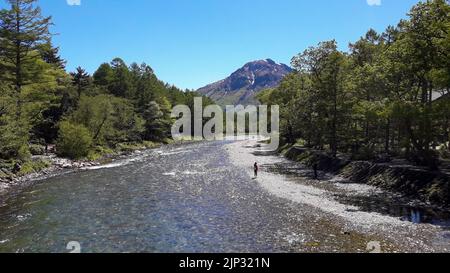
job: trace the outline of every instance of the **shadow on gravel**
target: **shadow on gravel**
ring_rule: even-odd
[[[359,207],[360,210],[368,212],[374,212],[399,218],[403,221],[407,221],[418,224],[425,223],[443,227],[450,230],[450,212],[441,209],[429,207],[419,204],[413,204],[401,196],[394,196],[388,193],[380,193],[378,194],[372,194],[368,196],[363,195],[349,196],[339,194],[335,195],[336,200],[344,204],[351,205]]]
[[[351,194],[339,192],[330,192],[335,200],[343,204],[358,207],[360,211],[378,213],[398,218],[402,220],[418,224],[425,223],[442,227],[450,230],[450,211],[428,205],[390,192],[381,191],[379,192],[372,192],[364,194]],[[295,178],[299,178],[298,181],[308,181],[314,183],[314,172],[309,168],[301,164],[293,162],[284,162],[282,163],[262,165],[261,167],[267,172],[282,175],[286,175]],[[334,175],[321,172],[316,183],[345,184],[351,184],[348,180],[336,180]]]

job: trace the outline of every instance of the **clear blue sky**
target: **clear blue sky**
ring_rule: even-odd
[[[159,78],[181,88],[195,89],[207,84],[224,78],[248,61],[271,58],[277,62],[289,64],[292,56],[321,41],[335,38],[343,50],[347,49],[348,43],[356,40],[370,28],[382,31],[390,24],[396,24],[418,0],[382,0],[380,5],[369,5],[366,0],[81,0],[81,5],[70,6],[66,2],[80,0],[39,0],[44,14],[53,16],[54,25],[53,32],[60,34],[54,38],[54,43],[61,47],[61,54],[68,62],[69,72],[78,66],[82,66],[92,73],[103,62],[108,62],[115,57],[121,57],[127,62],[145,62],[152,66]],[[376,3],[380,0],[368,0]]]

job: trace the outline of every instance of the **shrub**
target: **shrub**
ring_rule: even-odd
[[[364,146],[360,148],[356,153],[352,154],[352,160],[363,161],[367,160],[371,160],[375,159],[376,155],[376,153],[373,147],[365,146]]]
[[[429,168],[431,170],[437,170],[440,164],[439,156],[438,152],[431,150],[425,151],[427,150],[422,150],[424,151],[413,151],[406,154],[406,158],[411,162],[419,166],[425,166]]]
[[[45,146],[37,144],[31,144],[29,147],[29,149],[32,155],[37,156],[46,154],[45,153]]]
[[[92,136],[87,128],[82,125],[76,124],[71,123],[67,121],[62,121],[59,126],[59,134],[57,142],[57,153],[59,156],[66,157],[73,159],[79,159],[87,156],[92,145],[93,140]]]
[[[51,166],[51,163],[47,161],[43,160],[38,160],[34,161],[28,161],[21,165],[20,170],[18,173],[19,176],[27,175],[33,173],[38,172],[47,168]]]
[[[114,150],[111,149],[107,147],[101,146],[97,146],[92,149],[89,152],[87,156],[87,159],[91,161],[96,161],[106,156],[115,154]]]
[[[22,145],[19,149],[17,153],[17,159],[18,159],[24,162],[30,160],[31,156],[32,156],[28,147],[28,145]]]
[[[448,148],[449,144],[442,144],[442,145],[438,147],[438,150],[439,156],[443,158],[444,159],[450,159],[450,149]]]
[[[28,136],[27,127],[23,124],[15,120],[11,117],[6,118],[4,117],[0,117],[0,158],[5,159],[9,159],[18,158],[22,160],[27,160],[30,156],[28,149]]]
[[[72,123],[81,124],[85,126],[91,133],[96,145],[106,145],[113,147],[117,144],[123,142],[140,142],[144,129],[144,120],[136,114],[133,104],[128,100],[108,95],[100,95],[94,97],[82,96],[80,100],[78,108],[69,118]]]

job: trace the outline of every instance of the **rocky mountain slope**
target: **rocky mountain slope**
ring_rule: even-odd
[[[265,89],[275,87],[278,85],[285,75],[289,74],[292,70],[290,67],[284,64],[279,64],[270,59],[261,60],[249,62],[225,79],[211,84],[197,90],[201,94],[209,97],[221,105],[240,105],[259,104],[255,97],[257,93]]]

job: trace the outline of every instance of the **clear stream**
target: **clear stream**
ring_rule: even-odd
[[[365,251],[365,243],[375,238],[357,233],[348,234],[342,227],[333,224],[316,211],[274,196],[264,190],[245,171],[234,166],[230,161],[225,150],[225,142],[211,142],[168,147],[144,152],[131,159],[124,159],[111,165],[67,174],[43,180],[17,193],[10,193],[0,199],[0,252],[69,252],[66,245],[73,240],[80,243],[82,252],[252,252],[341,251]],[[369,203],[359,200],[346,200],[353,203],[361,201],[362,209]]]

